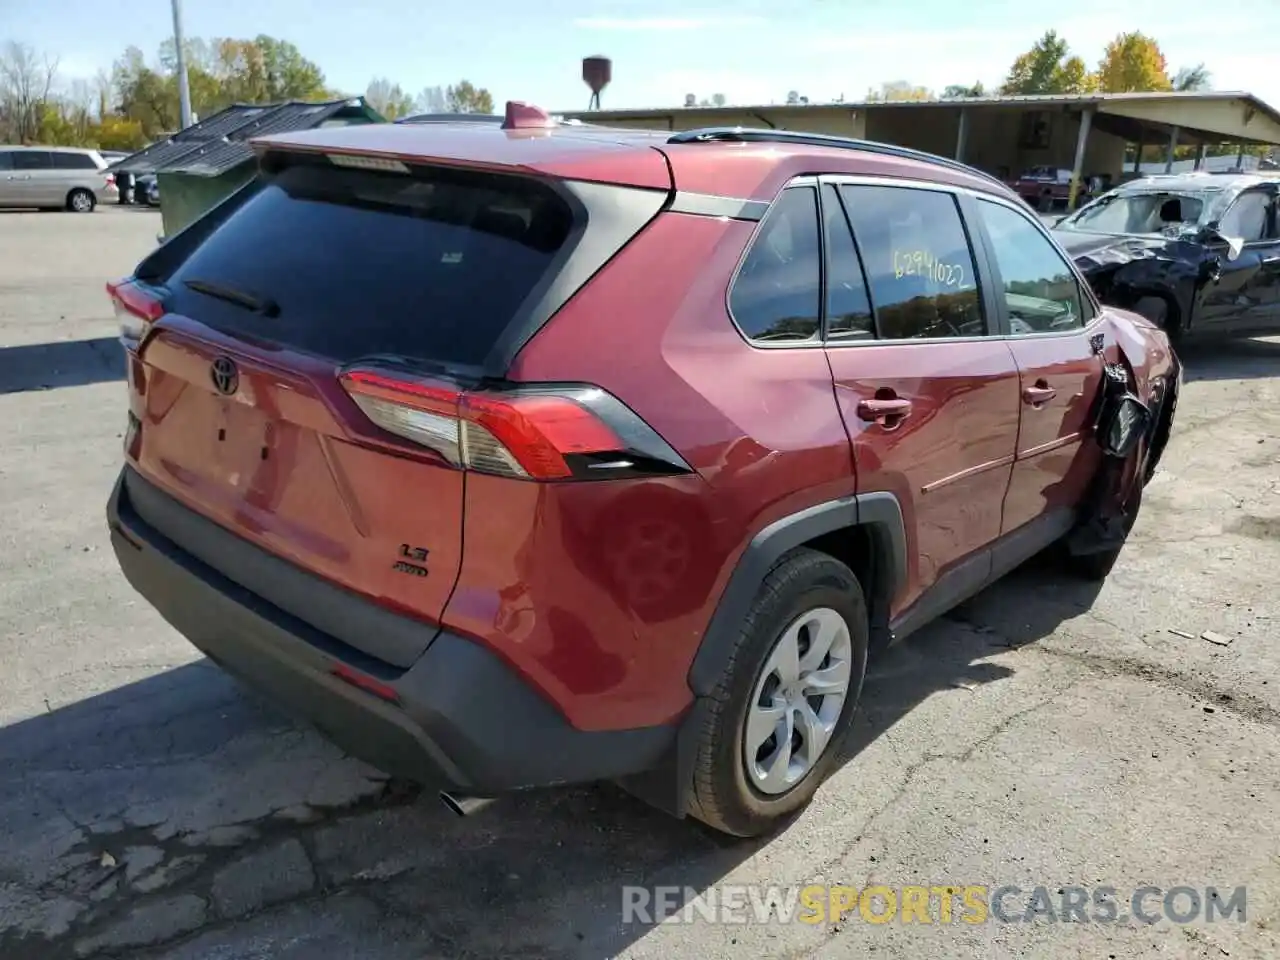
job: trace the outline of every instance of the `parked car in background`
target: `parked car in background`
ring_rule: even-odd
[[[0,146],[0,206],[14,208],[64,209],[82,213],[92,212],[100,201],[113,201],[118,197],[114,175],[105,172],[108,163],[97,150],[67,147],[11,146]]]
[[[113,172],[117,188],[117,203],[124,205],[133,204],[134,198],[133,181],[131,175]],[[119,151],[111,151],[101,150],[100,153],[108,165],[108,169],[112,165],[128,156],[129,152]]]
[[[1046,166],[1037,166],[1021,174],[1011,185],[1015,192],[1028,204],[1038,211],[1048,213],[1069,203],[1073,170]],[[1110,176],[1086,175],[1082,177],[1077,197],[1077,203],[1086,202],[1089,197],[1110,186]]]
[[[804,805],[836,765],[859,698],[869,654],[918,629],[1039,551],[1059,548],[1074,573],[1103,578],[1121,551],[1173,418],[1180,371],[1165,334],[1137,316],[1101,305],[1037,217],[1000,182],[956,162],[889,145],[768,130],[706,129],[673,134],[560,125],[536,108],[510,103],[502,125],[456,122],[315,129],[260,138],[256,179],[149,254],[130,277],[110,287],[130,371],[123,464],[107,513],[114,551],[129,582],[208,656],[382,769],[435,786],[456,811],[513,790],[612,778],[661,808],[739,836],[762,834]]]
[[[157,174],[143,174],[135,179],[135,192],[134,203],[157,208],[160,204],[160,197]]]
[[[1125,183],[1057,222],[1052,233],[1070,253],[1102,301],[1140,313],[1166,330],[1175,341],[1194,336],[1217,337],[1280,333],[1280,179],[1266,173],[1197,173],[1146,177]]]

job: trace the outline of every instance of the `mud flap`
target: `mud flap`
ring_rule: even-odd
[[[1095,413],[1093,436],[1103,451],[1101,464],[1082,506],[1080,523],[1067,538],[1066,545],[1070,553],[1077,556],[1102,553],[1119,549],[1135,520],[1141,497],[1145,465],[1154,418],[1152,412],[1133,392],[1132,378],[1124,364],[1106,364]]]

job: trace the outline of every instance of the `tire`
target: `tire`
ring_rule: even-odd
[[[1104,581],[1109,575],[1122,552],[1139,514],[1142,500],[1143,482],[1137,482],[1131,500],[1131,508],[1126,519],[1121,542],[1113,549],[1102,552],[1076,555],[1068,552],[1067,561],[1069,571],[1080,579],[1097,582]]]
[[[92,213],[96,206],[96,198],[91,191],[83,188],[76,188],[69,192],[66,201],[66,210],[77,213]]]
[[[865,597],[857,578],[847,566],[824,553],[802,547],[784,556],[765,578],[746,616],[732,654],[714,691],[697,737],[691,815],[719,831],[737,837],[755,837],[773,830],[783,819],[805,807],[838,762],[844,737],[854,714],[865,674],[869,631]],[[842,701],[835,693],[819,697],[796,693],[808,688],[804,680],[820,670],[838,682],[840,661],[848,667]],[[796,639],[800,653],[798,677],[790,691],[780,685],[778,665],[773,656],[791,639]],[[785,757],[778,742],[780,732],[795,729],[795,717],[807,708],[810,721],[799,725],[821,743],[815,757],[805,757],[806,735],[793,733]],[[806,653],[823,634],[833,639],[830,655],[806,668]],[[778,711],[770,735],[769,713]],[[773,708],[752,710],[768,701]]]
[[[1144,486],[1150,483],[1162,459],[1172,432],[1172,426],[1177,404],[1177,393],[1175,387],[1168,387],[1163,393],[1159,409],[1156,414],[1155,425],[1147,458],[1143,482]]]

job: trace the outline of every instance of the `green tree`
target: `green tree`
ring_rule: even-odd
[[[1112,93],[1127,92],[1168,91],[1174,86],[1168,76],[1166,60],[1155,40],[1139,32],[1120,33],[1107,47],[1097,69],[1099,88],[1104,92]]]
[[[430,113],[435,114],[447,112],[447,103],[444,88],[440,86],[428,86],[421,91],[415,101],[415,111],[422,113]]]
[[[369,105],[389,120],[395,120],[413,113],[415,108],[415,99],[404,91],[399,84],[394,84],[386,78],[376,78],[369,83],[365,93],[365,98]]]
[[[173,79],[148,66],[140,49],[130,46],[114,66],[111,80],[118,96],[117,109],[121,115],[140,124],[150,138],[175,129],[179,121],[177,89]]]
[[[979,98],[987,96],[987,92],[982,82],[977,82],[971,85],[963,85],[953,84],[946,87],[941,95],[941,99]]]
[[[185,42],[185,55],[192,108],[198,118],[207,117],[234,103],[273,103],[289,100],[312,100],[328,98],[323,73],[291,43],[262,35],[251,40],[224,38],[209,40],[193,38]],[[146,137],[153,139],[176,130],[179,122],[179,102],[175,48],[171,40],[161,45],[155,66],[148,64],[140,49],[130,46],[116,63],[108,85],[117,100],[112,106],[124,117],[140,124]]]
[[[493,114],[494,106],[492,95],[487,89],[475,87],[470,81],[463,79],[456,85],[449,86],[445,91],[446,111],[453,113],[464,113]]]
[[[1030,49],[1016,58],[1001,88],[1002,93],[1012,95],[1087,93],[1093,85],[1082,58],[1070,54],[1068,42],[1051,29],[1045,33]]]
[[[1211,89],[1211,75],[1202,62],[1193,67],[1185,67],[1179,70],[1172,81],[1173,90],[1186,92],[1195,91],[1205,91]]]
[[[304,57],[293,43],[262,35],[251,40],[223,39],[215,41],[212,70],[224,93],[232,102],[249,103],[271,103],[289,100],[313,100],[325,98],[329,94],[323,73],[317,65]]]
[[[99,148],[109,150],[135,151],[144,147],[148,142],[148,137],[138,121],[112,114],[101,118],[94,133]]]

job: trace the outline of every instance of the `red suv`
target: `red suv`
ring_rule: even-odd
[[[110,291],[122,323],[131,395],[124,468],[108,505],[113,546],[129,582],[203,652],[373,765],[436,787],[455,809],[525,788],[611,778],[675,816],[692,815],[732,835],[756,835],[804,804],[834,765],[871,653],[952,607],[1036,552],[1072,538],[1075,562],[1104,575],[1134,518],[1142,485],[1118,500],[1119,475],[1149,477],[1168,433],[1181,374],[1164,334],[1137,315],[1101,306],[1047,231],[1005,185],[952,161],[881,144],[772,131],[634,132],[558,123],[535,109],[512,103],[503,124],[393,124],[297,132],[257,140],[257,179],[158,248]],[[1118,431],[1138,440],[1121,455],[1101,441]],[[1126,401],[1102,426],[1110,383]]]

